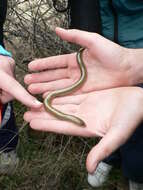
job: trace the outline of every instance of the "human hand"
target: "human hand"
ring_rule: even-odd
[[[0,55],[0,99],[1,103],[5,104],[6,103],[10,101],[15,98],[24,104],[29,107],[37,108],[41,107],[42,104],[34,97],[29,94],[16,80],[14,76],[14,73],[15,63],[13,59],[7,56],[4,56]]]
[[[78,30],[66,30],[58,28],[56,30],[57,35],[61,37],[64,40],[78,44],[86,48],[83,54],[83,59],[85,63],[87,70],[87,79],[84,85],[80,89],[77,93],[86,93],[98,90],[116,87],[123,86],[127,86],[132,85],[131,80],[130,72],[131,66],[128,60],[130,56],[130,50],[126,48],[120,46],[110,41],[95,33],[91,33]],[[39,73],[28,74],[25,78],[25,83],[29,85],[28,89],[32,94],[43,93],[41,94],[51,91],[63,88],[69,86],[79,79],[80,75],[80,71],[76,59],[76,55],[74,52],[73,54],[61,55],[42,59],[38,59],[34,61],[29,64],[29,70],[39,72]]]
[[[25,112],[24,119],[29,122],[31,127],[36,130],[39,130],[57,133],[61,134],[72,135],[87,137],[95,137],[100,136],[102,138],[98,144],[94,147],[93,147],[88,156],[86,164],[89,173],[93,173],[96,168],[98,163],[102,160],[108,156],[127,140],[141,121],[143,117],[143,110],[142,106],[143,98],[143,90],[138,87],[124,87],[120,88],[117,88],[100,91],[96,91],[91,93],[66,97],[58,98],[53,101],[53,106],[58,109],[68,114],[76,115],[85,121],[87,127],[82,128],[72,123],[64,121],[59,120],[52,116],[48,113],[42,108],[38,110],[31,109],[31,111]]]

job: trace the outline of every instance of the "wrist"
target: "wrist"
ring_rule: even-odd
[[[128,59],[127,57],[130,66],[129,77],[129,81],[130,85],[137,85],[143,83],[143,49],[128,49]]]

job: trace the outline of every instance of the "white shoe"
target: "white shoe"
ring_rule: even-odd
[[[141,184],[142,183],[137,183],[130,180],[129,183],[129,190],[143,190],[143,183]]]
[[[13,149],[12,151],[5,153],[7,152],[0,153],[0,175],[10,175],[14,173],[15,172],[19,162],[19,158],[18,158],[16,153]]]
[[[111,171],[112,167],[112,166],[103,162],[100,162],[97,167],[96,170],[93,175],[89,174],[88,175],[88,183],[93,187],[101,187],[107,179],[110,171]]]

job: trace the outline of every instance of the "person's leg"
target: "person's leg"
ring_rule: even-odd
[[[2,111],[2,121],[0,129],[0,174],[9,174],[13,173],[15,169],[18,164],[19,160],[16,154],[16,148],[18,141],[18,131],[15,123],[15,119],[12,105],[13,104],[9,103],[5,105],[4,104]]]
[[[124,173],[125,177],[129,179],[129,182],[130,190],[138,190],[143,189],[143,124],[141,124],[136,130],[133,135],[127,142],[126,144],[121,147],[121,151],[122,163],[123,175]]]

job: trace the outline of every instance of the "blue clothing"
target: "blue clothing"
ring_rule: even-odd
[[[119,30],[115,32],[119,33],[118,34],[117,39],[118,37],[118,44],[119,44],[126,47],[133,48],[142,48],[143,46],[143,1],[135,0],[114,0],[110,1],[106,0],[100,0],[100,11],[101,15],[102,35],[105,37],[113,41],[114,41],[114,38],[115,30]]]
[[[0,46],[0,55],[2,55],[12,57],[12,54],[8,51],[1,45]]]

